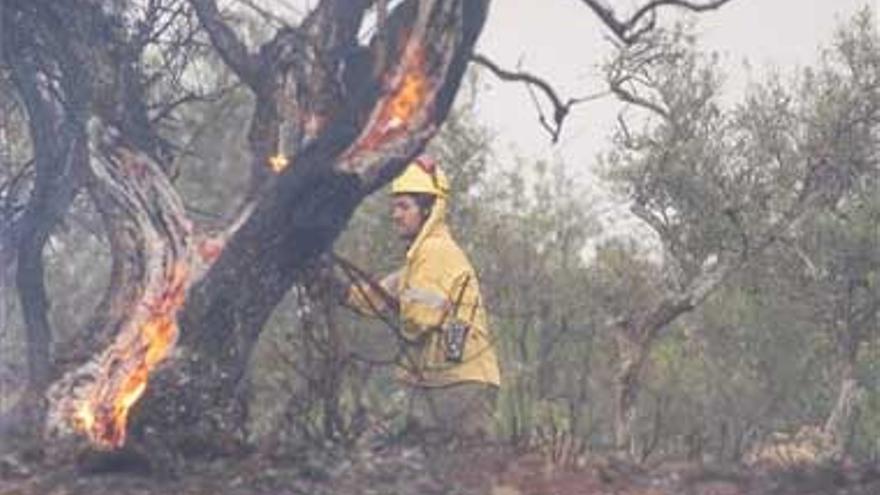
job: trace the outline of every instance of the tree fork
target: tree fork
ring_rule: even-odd
[[[241,385],[253,346],[273,309],[313,259],[330,248],[363,198],[389,181],[423,148],[447,115],[486,15],[488,1],[406,1],[390,13],[382,47],[393,54],[376,92],[351,97],[299,153],[289,159],[293,164],[267,185],[242,226],[232,236],[216,262],[192,290],[180,314],[181,334],[179,358],[155,377],[138,412],[137,430],[153,436],[174,450],[188,444],[208,454],[241,447],[244,412],[240,400]],[[384,111],[401,93],[400,87],[415,70],[423,70],[428,88],[407,119],[390,130]],[[422,65],[415,66],[410,58],[415,50],[422,50]]]

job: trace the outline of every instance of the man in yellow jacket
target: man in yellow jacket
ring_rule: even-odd
[[[399,365],[400,378],[412,392],[406,431],[426,440],[472,439],[484,436],[488,431],[500,382],[500,377],[494,337],[487,326],[487,317],[476,274],[466,255],[454,240],[445,221],[449,189],[448,179],[431,158],[423,155],[410,164],[392,183],[392,219],[400,237],[408,243],[405,264],[401,269],[381,280],[381,289],[374,284],[359,283],[349,289],[348,303],[364,314],[375,315],[394,309],[398,311],[402,349]],[[379,294],[382,288],[387,294]]]

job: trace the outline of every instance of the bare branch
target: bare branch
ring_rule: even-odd
[[[507,81],[517,81],[524,82],[529,88],[536,87],[549,99],[554,109],[552,127],[548,122],[539,106],[539,120],[542,126],[550,133],[552,142],[557,143],[563,123],[572,106],[581,103],[598,99],[607,95],[607,91],[579,98],[570,98],[564,103],[550,84],[544,80],[530,73],[519,71],[514,72],[503,69],[485,56],[476,53],[471,56],[471,61],[487,68],[500,79]]]
[[[256,12],[261,17],[268,23],[273,23],[283,27],[293,27],[284,19],[261,7],[251,0],[237,0],[237,2],[242,4]]]
[[[206,30],[213,44],[222,58],[245,83],[255,88],[258,84],[258,63],[256,57],[248,51],[246,47],[233,30],[223,19],[214,0],[189,0],[194,9],[201,23]]]
[[[628,20],[626,24],[632,26],[638,23],[641,18],[658,8],[662,6],[673,6],[696,12],[700,12],[714,10],[729,2],[731,0],[713,0],[703,4],[693,2],[685,0],[654,0],[641,8]]]
[[[610,28],[617,38],[628,46],[638,40],[640,36],[649,31],[655,26],[657,9],[667,6],[677,7],[695,12],[700,12],[718,9],[731,0],[713,0],[702,3],[686,0],[653,0],[644,5],[626,20],[620,20],[612,9],[606,6],[599,0],[580,0],[593,11],[606,26]],[[644,21],[647,16],[648,20]]]
[[[180,19],[187,18],[190,12],[186,5],[180,5],[174,9],[170,9],[162,5],[158,5],[156,1],[152,0],[149,5],[143,21],[139,23],[140,27],[132,38],[133,45],[138,51],[142,50],[147,44],[157,42],[167,33],[172,31]]]
[[[208,94],[191,91],[186,92],[182,95],[172,101],[163,102],[150,110],[156,110],[156,113],[150,117],[150,122],[154,124],[158,123],[167,118],[176,110],[181,106],[191,103],[198,102],[214,102],[218,101],[239,87],[239,83],[235,83],[228,86],[222,87]]]
[[[376,58],[374,64],[374,75],[377,76],[381,74],[386,70],[387,64],[387,43],[389,42],[387,34],[387,19],[388,15],[387,4],[387,0],[378,0],[376,8],[377,10],[377,21],[376,34],[374,38],[377,49],[376,52]]]
[[[646,223],[665,241],[671,244],[675,241],[675,237],[670,233],[668,225],[652,211],[647,208],[644,204],[637,202],[631,205],[630,210],[635,216]]]
[[[667,120],[672,120],[668,111],[657,104],[636,94],[635,92],[625,88],[625,83],[631,80],[631,75],[613,79],[609,84],[611,92],[615,94],[620,100],[649,110]]]

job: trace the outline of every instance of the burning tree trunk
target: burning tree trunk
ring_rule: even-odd
[[[131,149],[110,132],[105,132],[92,163],[90,191],[105,221],[114,256],[105,324],[93,341],[111,341],[105,350],[55,383],[48,393],[50,407],[47,427],[51,433],[65,433],[71,427],[86,435],[94,444],[106,448],[120,447],[125,441],[128,411],[145,391],[150,372],[168,355],[178,336],[176,314],[183,303],[190,276],[190,228],[177,195],[159,167],[148,157]]]
[[[285,157],[289,164],[266,188],[246,221],[230,240],[204,279],[193,290],[181,314],[181,363],[163,376],[146,402],[142,421],[159,429],[189,435],[203,431],[202,439],[234,439],[244,411],[235,399],[252,349],[269,314],[311,260],[331,246],[362,198],[392,178],[427,142],[447,114],[486,14],[487,1],[436,1],[404,2],[389,16],[384,46],[374,44],[370,53],[356,46],[355,39],[359,22],[351,22],[351,2],[324,2],[305,22],[324,26],[319,32],[344,33],[326,42],[347,47],[349,56],[328,59],[346,75],[347,87],[322,78],[295,81],[321,97],[342,93],[344,105],[332,107],[297,154]],[[235,58],[236,50],[229,50],[227,55],[247,78],[255,61]],[[204,4],[199,16],[207,27],[218,21],[211,16],[211,2],[193,2],[197,6]],[[377,80],[372,79],[377,53],[384,53],[389,62]],[[211,36],[218,48],[224,46],[222,29]],[[302,123],[315,114],[297,114]],[[275,59],[262,61],[270,66]]]
[[[223,59],[256,94],[257,104],[250,137],[256,167],[250,201],[227,231],[231,237],[203,281],[197,284],[184,305],[184,295],[204,263],[191,257],[192,236],[175,192],[164,176],[144,103],[143,80],[135,59],[145,40],[131,33],[109,5],[83,0],[76,5],[84,14],[59,27],[58,21],[64,14],[51,3],[12,3],[12,12],[31,23],[32,31],[16,30],[19,34],[38,33],[20,53],[45,52],[58,57],[58,72],[85,92],[72,121],[81,132],[80,149],[85,149],[85,123],[91,118],[111,125],[102,134],[91,168],[90,193],[104,219],[113,252],[111,283],[85,340],[63,355],[65,364],[92,357],[51,386],[49,432],[79,430],[101,447],[117,447],[125,441],[128,411],[145,391],[152,399],[144,410],[141,424],[167,428],[169,433],[207,422],[211,431],[235,430],[228,418],[253,345],[266,318],[308,262],[331,245],[362,198],[392,178],[426,144],[448,112],[486,14],[488,1],[404,1],[385,17],[370,47],[358,45],[358,36],[369,1],[323,0],[298,29],[283,29],[256,54],[249,54],[221,19],[213,0],[190,0]],[[167,355],[178,336],[176,317],[179,310],[183,330],[179,355],[155,381],[148,376]],[[220,248],[215,241],[208,254],[210,265]],[[63,56],[66,47],[87,60]],[[88,99],[93,84],[101,101]],[[74,185],[60,174],[51,179]],[[32,82],[22,92],[40,85]]]

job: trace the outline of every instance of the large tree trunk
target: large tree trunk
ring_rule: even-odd
[[[96,380],[97,375],[118,374],[127,364],[114,364],[98,369],[96,356],[111,342],[117,343],[131,335],[130,328],[140,322],[157,323],[148,317],[152,309],[143,305],[157,300],[165,282],[161,267],[163,256],[179,256],[175,245],[157,246],[156,238],[176,238],[183,218],[177,195],[152,157],[165,156],[149,121],[136,44],[128,44],[124,28],[102,4],[82,1],[72,5],[56,5],[50,2],[11,2],[3,7],[3,54],[28,113],[35,158],[36,177],[28,208],[17,229],[19,290],[28,331],[28,353],[31,376],[28,396],[16,406],[33,425],[65,429],[74,415],[83,415],[84,396],[105,394],[101,388],[118,387],[120,380]],[[113,272],[105,298],[83,337],[66,342],[53,342],[47,316],[49,303],[43,283],[42,249],[55,225],[60,222],[85,178],[105,223],[113,252]],[[111,163],[99,162],[89,177],[89,138],[86,125],[95,114],[115,125],[112,138],[99,144]],[[49,382],[68,370],[47,394],[48,401],[42,400]],[[44,403],[50,407],[47,422],[43,425]],[[124,140],[145,151],[140,157]],[[74,383],[76,378],[88,377],[88,383]],[[177,213],[164,214],[169,204]],[[150,220],[155,220],[158,226],[150,230]],[[59,348],[50,360],[50,348]],[[133,353],[145,352],[133,345]],[[118,437],[125,432],[109,432]],[[91,98],[100,93],[101,100]]]
[[[47,395],[50,405],[46,431],[54,437],[68,437],[72,427],[101,447],[120,447],[125,441],[128,409],[141,395],[155,366],[170,352],[177,338],[176,313],[182,304],[191,273],[191,225],[186,219],[178,196],[158,165],[145,154],[131,149],[120,137],[115,129],[110,128],[91,138],[97,146],[91,165],[90,192],[104,220],[114,257],[110,284],[103,304],[102,325],[81,341],[79,347],[90,359],[67,373],[52,385]]]
[[[398,93],[394,84],[366,100],[367,108],[345,108],[345,115],[331,122],[293,158],[293,165],[268,186],[250,216],[232,238],[203,280],[194,287],[181,314],[181,361],[161,375],[148,394],[142,416],[143,424],[170,433],[165,439],[213,450],[237,446],[243,439],[239,429],[244,419],[240,387],[253,347],[270,313],[312,260],[331,246],[364,196],[388,181],[423,147],[447,114],[486,14],[486,1],[404,3],[409,13],[400,14],[397,32],[391,32],[400,45],[387,48],[395,55],[383,79],[402,83],[408,76],[424,77],[427,90],[403,132],[388,134],[383,130],[388,124],[387,108]],[[423,51],[416,66],[407,54],[414,50]],[[405,30],[412,32],[407,38],[400,34]]]
[[[212,0],[191,0],[222,56],[254,91],[258,101],[251,138],[256,166],[264,166],[272,149],[288,154],[274,175],[259,171],[244,218],[202,280],[194,285],[179,312],[186,290],[202,271],[201,262],[190,256],[190,230],[171,186],[163,178],[150,142],[140,139],[139,119],[127,118],[141,107],[126,104],[133,78],[117,73],[97,113],[109,127],[101,136],[90,190],[104,218],[115,256],[110,288],[90,331],[95,334],[71,354],[75,362],[102,343],[109,346],[54,384],[50,393],[49,433],[68,433],[72,426],[103,447],[119,447],[125,440],[127,410],[149,387],[139,407],[139,431],[170,445],[198,447],[200,439],[215,452],[218,445],[237,447],[242,416],[238,392],[252,349],[269,314],[309,263],[330,247],[347,223],[359,201],[394,177],[424,146],[447,115],[486,15],[487,0],[406,1],[396,8],[369,49],[356,45],[363,11],[371,2],[324,0],[297,31],[283,30],[256,55],[249,55],[222,22]],[[157,376],[147,376],[169,351],[165,343],[176,339],[178,315],[181,329],[178,348]],[[281,107],[290,93],[297,96],[293,109]],[[278,134],[285,129],[293,129],[286,145]]]

